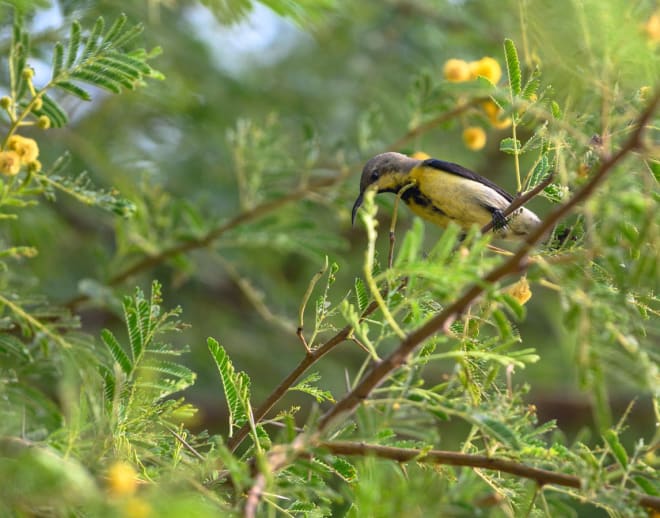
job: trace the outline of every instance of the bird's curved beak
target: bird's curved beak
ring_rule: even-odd
[[[361,191],[354,204],[352,210],[352,226],[354,226],[354,224],[357,212],[359,208],[363,202],[364,196],[364,191]]]

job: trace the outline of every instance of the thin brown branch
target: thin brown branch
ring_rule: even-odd
[[[532,189],[521,195],[516,197],[512,202],[501,214],[505,217],[507,216],[536,196],[551,183],[553,179],[553,175],[551,174]],[[495,223],[491,220],[481,228],[481,233],[484,234],[491,230]]]
[[[280,383],[271,393],[261,405],[253,411],[253,416],[255,424],[260,422],[273,407],[286,393],[294,384],[311,366],[341,343],[350,338],[353,331],[353,326],[347,325],[319,347],[315,349],[308,350],[306,354],[299,363]],[[235,433],[228,442],[229,449],[233,451],[238,447],[248,434],[250,429],[247,423]],[[374,300],[370,305],[364,310],[360,317],[360,323],[377,309],[378,305]]]
[[[319,180],[308,184],[293,191],[286,195],[244,211],[227,221],[210,230],[203,236],[176,244],[162,250],[156,254],[141,258],[106,281],[107,286],[116,286],[139,273],[152,268],[180,254],[207,247],[227,232],[241,225],[258,219],[288,204],[301,199],[316,191],[335,185],[344,179],[344,175],[339,175]],[[71,300],[65,305],[72,309],[89,299],[89,295],[81,295]]]
[[[580,477],[528,466],[511,460],[494,458],[482,455],[475,455],[457,452],[438,450],[423,450],[411,448],[401,448],[347,441],[331,441],[329,442],[321,442],[318,446],[329,451],[334,454],[341,455],[375,456],[401,462],[415,461],[415,462],[479,468],[499,471],[534,480],[540,485],[553,484],[580,489],[581,485]]]
[[[471,100],[462,104],[447,112],[441,114],[428,121],[421,124],[411,129],[387,148],[390,151],[397,151],[414,139],[442,124],[460,115],[469,109],[487,100],[489,97],[479,97]]]
[[[604,180],[609,171],[630,152],[641,147],[644,128],[657,106],[660,95],[656,94],[653,100],[639,118],[634,131],[629,138],[616,153],[605,159],[587,184],[569,200],[551,212],[531,234],[527,236],[523,244],[512,257],[489,273],[479,282],[470,287],[463,295],[404,339],[396,350],[375,367],[355,388],[323,415],[318,425],[319,431],[323,431],[340,415],[352,411],[393,371],[404,363],[411,352],[425,340],[438,332],[446,332],[453,321],[457,318],[483,293],[487,286],[493,284],[508,275],[526,270],[529,264],[528,255],[534,245],[540,241],[546,233],[555,226],[557,222],[566,216],[579,204],[586,200]]]
[[[337,455],[360,456],[373,456],[400,462],[416,461],[415,462],[486,469],[498,471],[533,480],[540,486],[551,484],[578,489],[582,487],[580,478],[576,476],[534,467],[510,460],[494,458],[486,456],[439,450],[423,450],[408,448],[401,448],[346,441],[319,442],[318,446]],[[641,506],[660,511],[660,498],[647,495],[634,494]]]

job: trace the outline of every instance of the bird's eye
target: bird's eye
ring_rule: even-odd
[[[374,181],[378,179],[380,175],[379,171],[373,171],[371,174],[371,181]]]

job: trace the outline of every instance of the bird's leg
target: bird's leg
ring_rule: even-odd
[[[507,226],[508,222],[507,218],[504,216],[503,211],[497,208],[490,208],[492,219],[493,230],[502,230]]]

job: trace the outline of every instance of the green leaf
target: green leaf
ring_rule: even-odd
[[[96,52],[99,47],[99,38],[103,32],[105,23],[103,17],[99,16],[96,21],[88,37],[84,48],[82,54],[82,59],[87,59]]]
[[[101,337],[103,342],[108,348],[113,358],[121,368],[123,372],[129,376],[133,369],[133,365],[130,359],[113,334],[107,329],[103,329],[101,332]]]
[[[122,30],[127,21],[127,17],[123,12],[114,22],[106,34],[103,39],[102,45],[105,47],[109,46],[115,43],[116,38],[119,37],[122,32]]]
[[[85,101],[91,101],[91,95],[87,91],[71,82],[67,81],[59,81],[55,83],[54,82],[54,86],[63,90]]]
[[[425,228],[423,222],[418,218],[414,218],[411,229],[406,233],[402,244],[394,264],[397,268],[413,262],[417,259],[423,241]],[[400,206],[398,210],[402,210]]]
[[[562,119],[563,115],[558,103],[555,100],[551,101],[551,110],[552,114],[555,119]]]
[[[471,420],[487,435],[492,437],[514,450],[518,450],[521,448],[519,439],[515,433],[507,426],[503,423],[488,416],[477,414],[471,416]]]
[[[521,144],[519,140],[511,138],[512,137],[508,137],[503,139],[500,143],[500,151],[512,155],[521,154]]]
[[[508,308],[515,316],[518,321],[524,320],[525,314],[525,309],[523,305],[519,303],[517,299],[508,293],[502,293],[501,298]]]
[[[369,303],[369,296],[366,288],[361,278],[357,277],[354,284],[358,310],[361,314],[365,310]]]
[[[628,454],[623,446],[620,441],[617,433],[614,430],[610,429],[603,432],[603,437],[607,444],[610,450],[618,462],[624,470],[627,470],[629,462]]]
[[[636,484],[647,494],[653,496],[660,496],[660,490],[657,486],[657,478],[656,480],[656,484],[654,484],[646,478],[640,475],[632,477]]]
[[[512,338],[513,334],[513,330],[511,324],[505,314],[499,309],[494,309],[492,312],[493,319],[501,337],[504,339]]]
[[[333,402],[335,401],[330,391],[320,389],[313,384],[321,379],[319,372],[314,372],[306,377],[305,379],[289,389],[303,392],[308,394],[315,398],[318,403],[322,403],[324,401],[329,401]]]
[[[113,93],[118,94],[122,91],[121,84],[113,78],[109,78],[108,76],[99,74],[85,68],[84,69],[76,70],[71,73],[71,77],[105,89]]]
[[[513,97],[520,95],[521,91],[521,75],[520,64],[514,42],[509,39],[504,39],[504,45],[506,60],[506,64],[510,87]]]
[[[543,154],[538,161],[535,166],[530,176],[529,183],[528,181],[527,189],[532,189],[540,183],[545,177],[549,169],[549,163],[547,155]]]
[[[119,47],[125,45],[142,33],[143,29],[143,24],[137,24],[117,36],[113,41],[113,47]]]
[[[81,28],[80,24],[77,20],[72,23],[69,41],[69,44],[67,50],[66,68],[68,69],[71,68],[77,57],[80,45],[81,39]]]
[[[123,302],[124,317],[128,333],[130,346],[134,364],[138,362],[144,349],[144,343],[138,316],[135,307],[132,297],[125,296]]]
[[[357,470],[353,464],[341,457],[335,457],[332,462],[332,467],[335,473],[347,483],[352,483],[357,481],[358,477]]]
[[[526,83],[522,91],[521,96],[530,101],[533,95],[537,94],[539,88],[541,83],[540,76],[540,71],[537,67],[532,73],[530,77]]]
[[[565,195],[565,190],[559,185],[555,183],[552,183],[543,190],[543,196],[547,199],[554,203],[558,203],[562,201]]]
[[[57,42],[54,47],[53,54],[53,63],[52,78],[55,79],[60,73],[63,67],[63,56],[64,52],[62,44],[59,42]]]
[[[249,399],[249,378],[242,372],[236,373],[235,369],[224,348],[214,339],[210,337],[207,340],[207,345],[219,371],[226,400],[228,404],[229,414],[229,425],[231,430],[235,427],[241,427],[248,419],[246,408],[244,404],[244,398]]]

